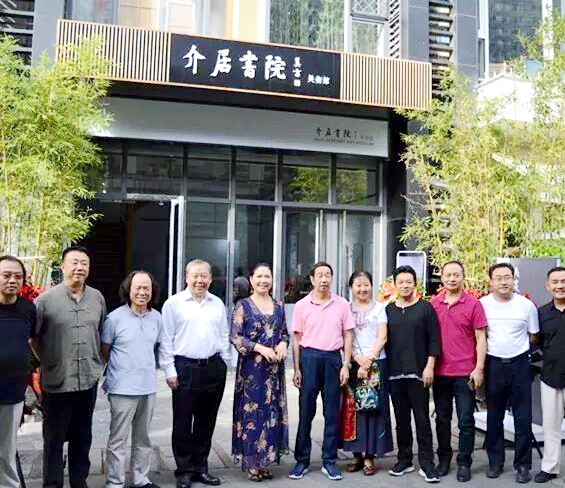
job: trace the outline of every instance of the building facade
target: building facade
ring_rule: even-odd
[[[35,0],[2,0],[0,3],[0,35],[8,35],[14,38],[18,43],[17,51],[23,58],[27,60],[31,58],[32,50]]]
[[[93,284],[102,290],[112,306],[116,304],[119,280],[131,269],[142,268],[152,271],[164,289],[163,298],[183,288],[184,263],[195,257],[209,260],[214,269],[213,292],[230,304],[234,277],[247,274],[253,264],[264,261],[274,265],[274,297],[285,302],[288,309],[309,290],[308,270],[317,260],[328,260],[335,268],[334,291],[347,296],[347,279],[354,269],[371,270],[377,282],[391,272],[405,215],[406,170],[399,158],[405,122],[393,110],[398,107],[425,108],[431,96],[431,72],[429,63],[389,59],[343,51],[344,43],[371,53],[383,48],[383,10],[359,12],[333,9],[339,2],[254,1],[37,0],[33,58],[45,49],[55,58],[64,57],[64,49],[54,47],[99,34],[104,40],[105,55],[115,61],[107,76],[113,81],[105,105],[114,118],[107,130],[94,132],[106,160],[104,182],[95,200],[84,203],[102,214],[85,242],[94,252]]]

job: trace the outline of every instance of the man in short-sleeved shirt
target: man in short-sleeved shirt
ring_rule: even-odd
[[[85,284],[90,268],[90,255],[84,247],[72,246],[63,251],[61,268],[63,275],[63,283],[57,285],[40,295],[37,301],[37,335],[34,343],[40,355],[44,415],[43,432],[44,444],[43,463],[44,488],[63,488],[63,444],[68,440],[68,451],[69,481],[72,488],[85,488],[90,466],[89,455],[92,438],[92,417],[96,401],[98,381],[104,367],[100,349],[100,330],[106,315],[105,299],[99,291]]]
[[[336,465],[338,436],[338,418],[340,399],[340,388],[348,381],[352,344],[352,330],[354,326],[351,311],[347,301],[331,292],[331,284],[333,271],[330,265],[322,261],[313,266],[309,276],[314,290],[296,304],[293,317],[293,325],[294,385],[300,389],[299,398],[300,414],[295,451],[296,465],[289,474],[290,479],[301,479],[309,470],[311,447],[311,427],[316,409],[316,401],[318,394],[322,392],[325,425],[322,452],[323,467],[322,471],[329,479],[338,480],[343,477]],[[341,354],[342,348],[344,352],[343,361]]]
[[[34,305],[28,302],[18,295],[25,281],[25,269],[23,263],[13,256],[0,256],[0,488],[20,488],[20,481],[17,473],[16,458],[16,447],[17,431],[20,424],[23,412],[25,393],[30,366],[30,356],[28,346],[30,335],[35,325],[36,313]]]
[[[539,308],[540,336],[539,344],[543,354],[543,362],[541,378],[541,401],[543,420],[544,444],[544,451],[541,466],[541,471],[536,474],[535,479],[536,483],[543,483],[557,477],[560,471],[561,460],[562,438],[561,428],[565,401],[565,267],[555,267],[548,272],[545,286],[552,297],[552,301]]]
[[[101,337],[103,354],[108,358],[106,380],[103,387],[108,394],[111,414],[110,433],[107,448],[107,467],[106,488],[123,488],[125,481],[126,446],[131,428],[132,431],[131,474],[130,486],[134,488],[159,488],[148,477],[150,468],[152,448],[149,436],[149,429],[155,405],[156,387],[156,374],[155,349],[161,338],[162,324],[161,314],[152,308],[153,296],[156,291],[155,281],[149,273],[142,271],[134,271],[127,276],[120,288],[121,299],[126,303],[109,314],[104,324]]]
[[[458,419],[459,437],[459,446],[457,479],[461,482],[469,481],[471,474],[472,453],[474,449],[475,435],[474,409],[475,405],[475,389],[483,384],[486,349],[486,332],[487,322],[481,302],[463,290],[465,275],[463,264],[457,261],[450,261],[442,267],[441,278],[444,289],[440,294],[432,299],[431,303],[436,313],[441,339],[441,354],[435,366],[435,378],[433,392],[436,415],[436,428],[438,443],[438,475],[443,476],[447,475],[453,452],[451,446],[451,422],[453,411],[453,399],[455,398]]]
[[[538,314],[535,306],[530,300],[514,292],[514,267],[508,263],[498,263],[489,268],[490,285],[492,293],[480,299],[486,314],[488,326],[486,371],[487,411],[487,433],[486,440],[489,465],[487,475],[490,479],[499,477],[503,470],[505,458],[503,423],[507,404],[510,399],[514,419],[515,437],[515,446],[514,467],[517,471],[516,478],[517,483],[527,483],[531,478],[529,471],[531,467],[531,429],[532,415],[531,392],[530,351],[530,337],[539,332]]]

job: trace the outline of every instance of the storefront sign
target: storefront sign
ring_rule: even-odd
[[[105,100],[108,111],[113,114],[113,120],[108,128],[94,134],[105,137],[201,143],[300,150],[388,157],[388,121],[255,109],[225,106],[207,105],[112,97]]]
[[[257,92],[279,93],[335,99],[340,98],[340,53],[240,42],[172,34],[170,60],[170,81],[184,84],[231,88]]]

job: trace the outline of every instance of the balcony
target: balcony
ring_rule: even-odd
[[[188,36],[162,31],[70,20],[59,20],[57,45],[79,44],[85,39],[96,36],[103,39],[103,55],[112,61],[106,76],[109,80],[162,85],[172,85],[239,92],[263,94],[275,96],[320,100],[386,108],[426,109],[431,99],[431,63],[329,51],[320,51],[294,46],[243,43],[234,41]],[[288,88],[276,89],[272,79],[256,86],[248,79],[242,78],[237,86],[217,81],[222,77],[209,78],[207,82],[195,77],[191,78],[186,56],[176,56],[180,46],[187,49],[200,43],[214,47],[214,60],[217,50],[219,61],[220,51],[217,47],[223,44],[251,51],[287,54],[286,60],[291,63],[288,67],[288,81],[294,81],[296,89]],[[301,59],[310,60],[318,69],[317,76],[306,74],[301,64]],[[323,69],[333,69],[332,88],[323,86],[330,77],[321,76]],[[63,60],[69,51],[64,49],[57,49],[57,58]],[[303,75],[296,75],[295,68],[304,71]],[[238,59],[231,50],[234,62]],[[315,90],[319,84],[319,93]]]

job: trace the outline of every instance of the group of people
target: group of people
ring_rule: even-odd
[[[531,478],[531,399],[530,344],[537,339],[544,355],[541,392],[545,449],[541,470],[534,481],[545,483],[559,474],[565,386],[565,267],[550,269],[545,285],[553,300],[538,310],[532,302],[514,292],[514,268],[503,262],[489,268],[490,294],[478,300],[464,291],[464,264],[453,260],[441,268],[442,291],[429,302],[418,297],[416,272],[407,265],[393,271],[398,298],[386,306],[374,300],[371,274],[358,270],[350,277],[351,303],[331,291],[333,271],[329,263],[317,262],[309,273],[313,290],[295,305],[289,334],[283,306],[271,297],[273,277],[269,264],[257,264],[250,274],[251,295],[237,301],[229,323],[224,303],[208,291],[213,278],[210,263],[196,259],[186,264],[186,289],[167,299],[160,313],[154,309],[158,286],[149,271],[130,272],[119,289],[124,304],[107,315],[104,297],[87,283],[91,257],[85,248],[74,246],[63,251],[61,267],[64,281],[41,294],[33,306],[18,295],[25,280],[25,266],[14,256],[0,256],[0,487],[19,487],[15,463],[17,429],[21,420],[31,351],[39,358],[41,369],[44,450],[43,487],[63,488],[63,443],[68,442],[69,481],[72,488],[86,488],[90,465],[89,454],[92,438],[92,419],[100,377],[109,400],[111,416],[107,451],[106,488],[125,486],[126,445],[131,431],[132,443],[129,487],[159,488],[148,479],[152,450],[148,432],[155,406],[157,361],[172,392],[172,440],[177,488],[190,488],[193,481],[216,486],[222,482],[209,472],[207,460],[224,391],[231,343],[238,353],[233,409],[232,455],[254,482],[273,478],[271,466],[289,451],[287,403],[284,364],[291,346],[294,369],[293,382],[299,390],[299,421],[294,453],[296,462],[288,478],[301,479],[311,468],[311,429],[319,393],[322,397],[324,420],[321,471],[331,480],[343,479],[336,462],[338,447],[354,453],[346,471],[375,475],[375,458],[393,450],[389,397],[395,413],[398,461],[388,473],[397,477],[413,471],[411,415],[415,420],[420,475],[428,482],[437,482],[449,472],[452,456],[451,421],[455,399],[459,433],[457,481],[469,481],[474,445],[475,390],[486,382],[488,478],[496,478],[502,473],[505,459],[503,419],[509,402],[514,416],[516,482],[527,483]],[[378,408],[352,408],[351,396],[366,385],[378,392]],[[435,404],[438,448],[435,465],[429,409],[430,386]]]

